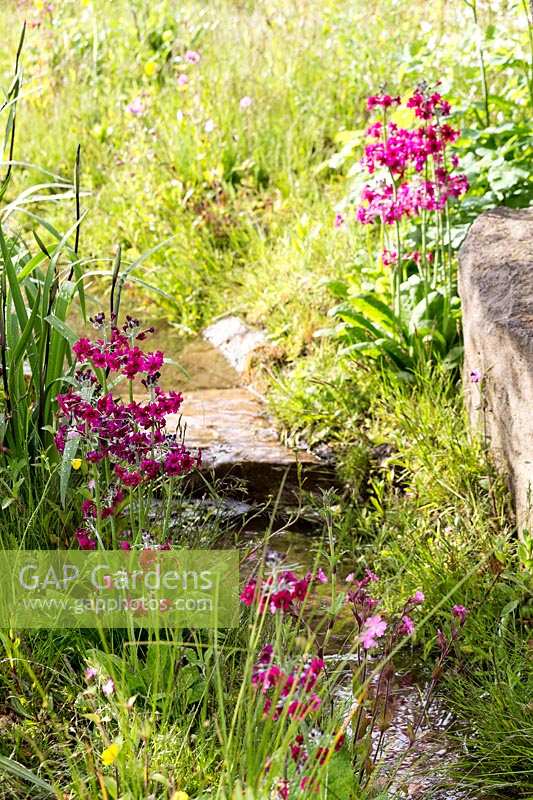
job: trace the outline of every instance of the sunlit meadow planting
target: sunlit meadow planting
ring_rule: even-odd
[[[467,425],[463,407],[461,306],[457,291],[458,249],[476,216],[499,205],[526,209],[532,202],[533,21],[527,0],[454,0],[432,3],[259,0],[196,2],[125,0],[7,0],[2,4],[0,218],[0,533],[3,550],[138,560],[141,567],[203,550],[236,552],[233,626],[131,617],[125,627],[0,628],[0,798],[73,800],[401,800],[490,800],[533,796],[532,699],[533,542],[527,530],[518,539],[508,481],[493,464],[486,440]],[[223,389],[262,394],[289,463],[294,445],[329,465],[331,481],[314,492],[295,465],[297,492],[288,498],[284,468],[268,491],[210,468],[240,441],[220,441],[205,414],[204,401],[219,377],[200,334],[204,325],[227,313],[265,331],[265,343]],[[192,446],[185,412],[192,404],[215,448]],[[192,377],[177,363],[190,345],[198,361]],[[489,377],[481,367],[465,377],[483,392]],[[261,475],[260,447],[245,468],[239,474]],[[17,575],[0,578],[0,601]]]

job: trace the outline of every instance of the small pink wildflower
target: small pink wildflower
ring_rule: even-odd
[[[251,97],[249,96],[245,96],[243,97],[242,97],[239,103],[241,110],[245,110],[251,106],[253,101]]]
[[[145,111],[145,107],[142,102],[141,98],[137,97],[126,106],[126,111],[134,116],[139,116],[143,115]]]
[[[324,584],[328,582],[328,578],[327,576],[322,569],[323,568],[319,568],[316,574],[316,580],[320,583]]]
[[[410,635],[414,632],[415,628],[414,621],[407,615],[402,616],[402,623],[399,629],[399,633],[402,635]]]
[[[189,80],[188,76],[184,73],[183,73],[178,76],[177,82],[179,86],[185,86],[188,84]]]
[[[419,590],[415,592],[415,593],[409,600],[410,603],[415,605],[419,605],[423,604],[425,600],[425,596],[423,592]]]
[[[193,64],[197,64],[201,60],[201,56],[199,52],[192,50],[187,50],[184,57],[187,62]]]
[[[469,611],[465,606],[461,605],[454,605],[452,609],[452,613],[459,621],[460,625],[464,624]]]
[[[366,618],[361,636],[361,642],[364,648],[367,650],[377,645],[376,639],[381,638],[384,634],[387,627],[387,622],[384,621],[380,615],[377,615]]]
[[[481,382],[482,380],[482,374],[480,370],[479,369],[475,369],[471,371],[469,376],[472,383],[477,384]]]
[[[336,213],[334,223],[334,228],[338,228],[342,227],[345,223],[345,218],[343,214],[339,212],[340,213]]]
[[[102,685],[102,690],[103,694],[107,697],[109,697],[113,694],[115,690],[115,686],[114,682],[110,677],[109,679],[105,681]]]
[[[84,674],[86,681],[90,681],[97,676],[98,673],[95,667],[87,667]]]

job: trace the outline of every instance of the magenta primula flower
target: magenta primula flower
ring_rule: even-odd
[[[141,330],[138,320],[126,316],[126,322],[119,331],[113,319],[107,338],[93,340],[83,337],[72,347],[80,365],[75,374],[76,386],[70,386],[66,392],[57,396],[60,418],[55,440],[58,451],[63,453],[69,439],[75,438],[85,460],[91,465],[106,463],[107,486],[104,492],[100,486],[97,508],[95,480],[89,488],[91,495],[83,500],[81,509],[86,525],[75,534],[81,549],[94,549],[96,545],[93,535],[102,520],[122,514],[126,497],[131,501],[131,491],[148,482],[182,476],[200,463],[201,453],[195,459],[184,445],[166,432],[166,416],[179,412],[183,397],[176,391],[164,392],[158,384],[164,359],[163,351],[143,352],[135,342],[142,341],[154,328]],[[131,381],[140,376],[148,394],[148,402],[124,401],[103,390],[95,372],[97,368],[122,375]],[[101,332],[106,330],[105,314],[98,314],[90,320]]]
[[[85,550],[96,550],[96,542],[84,529],[80,529],[76,531],[75,536],[78,542],[80,549]]]
[[[277,721],[284,716],[296,720],[302,720],[320,709],[321,699],[314,690],[324,669],[324,662],[321,658],[313,657],[301,669],[295,668],[287,670],[278,664],[274,663],[274,653],[272,645],[267,645],[260,653],[257,661],[253,668],[251,680],[252,686],[261,691],[263,698],[263,714]]]
[[[401,98],[398,96],[394,97],[386,93],[378,95],[370,96],[367,100],[367,109],[372,110],[377,107],[388,108],[394,105],[399,105],[401,102]]]
[[[251,606],[256,598],[256,590],[257,582],[254,580],[250,580],[245,586],[240,595],[240,599],[246,606]]]
[[[414,109],[416,117],[423,122],[410,129],[400,127],[394,121],[374,121],[366,130],[369,140],[360,163],[375,183],[367,183],[361,194],[361,203],[356,212],[356,219],[365,225],[379,221],[386,225],[394,224],[407,217],[417,216],[425,211],[434,212],[442,211],[450,200],[461,196],[468,190],[468,182],[465,175],[455,175],[451,173],[459,164],[457,155],[447,156],[447,148],[457,140],[459,131],[446,122],[442,122],[442,118],[450,113],[450,105],[436,92],[430,93],[423,87],[416,90],[406,103],[406,107]],[[401,103],[401,98],[386,94],[369,97],[367,104],[369,111],[380,107],[384,110]]]
[[[308,572],[304,578],[300,578],[293,572],[289,570],[280,572],[262,581],[260,585],[255,579],[250,580],[245,586],[240,596],[241,602],[248,606],[257,603],[260,612],[264,613],[267,609],[273,614],[279,612],[294,615],[299,613],[300,606],[307,598],[311,585],[315,583],[324,583],[328,580],[323,570],[319,569],[315,575]]]
[[[429,95],[425,94],[422,90],[417,89],[412,96],[408,99],[406,104],[408,108],[414,109],[416,116],[422,119],[428,120],[436,116],[445,116],[449,115],[451,110],[450,105],[437,91]]]
[[[361,635],[361,642],[364,648],[368,650],[377,645],[377,639],[383,636],[388,626],[387,622],[379,615],[375,615],[367,618],[364,623],[363,629]]]

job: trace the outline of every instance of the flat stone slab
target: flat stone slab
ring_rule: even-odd
[[[202,461],[205,469],[213,470],[217,477],[232,476],[246,481],[248,492],[253,499],[263,499],[276,494],[284,480],[284,502],[289,494],[294,495],[300,488],[311,491],[331,486],[335,476],[332,468],[307,450],[293,450],[281,444],[272,421],[261,398],[243,386],[239,388],[211,389],[188,392],[185,396],[180,415],[169,415],[166,427],[173,432],[179,424],[185,427],[185,442],[193,451],[202,448]]]
[[[533,209],[523,210],[500,208],[483,213],[472,226],[460,251],[460,269],[459,288],[462,301],[465,348],[465,399],[473,424],[484,433],[498,464],[508,472],[515,501],[519,529],[533,528]]]
[[[246,371],[250,357],[254,350],[264,345],[267,340],[264,331],[251,329],[243,320],[236,316],[227,316],[218,320],[203,331],[203,338],[223,355],[236,372],[241,374]]]

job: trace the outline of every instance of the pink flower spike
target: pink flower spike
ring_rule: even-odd
[[[119,543],[119,549],[127,551],[131,549],[131,544],[127,541],[122,539]]]
[[[421,591],[416,591],[414,595],[409,599],[409,602],[416,605],[421,605],[425,600],[425,596],[423,592]]]

